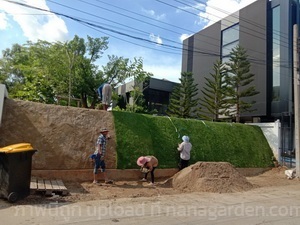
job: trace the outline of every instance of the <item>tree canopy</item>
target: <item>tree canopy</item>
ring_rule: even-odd
[[[244,112],[250,112],[256,110],[252,108],[255,101],[246,100],[250,97],[255,95],[259,93],[259,92],[255,90],[255,86],[248,86],[253,82],[254,78],[254,74],[250,73],[250,69],[251,65],[248,59],[248,57],[244,48],[239,45],[233,49],[230,54],[230,58],[227,64],[228,68],[227,79],[229,89],[228,90],[228,101],[232,106],[230,112],[235,118],[236,122],[240,122],[240,115]]]
[[[215,62],[213,69],[213,73],[209,73],[211,78],[205,77],[206,81],[204,88],[201,91],[203,96],[200,100],[201,109],[200,118],[208,119],[214,121],[218,121],[220,115],[228,115],[229,104],[227,100],[227,86],[226,77],[227,71],[225,65],[219,60]]]
[[[59,97],[67,98],[67,104],[71,105],[71,99],[80,99],[83,107],[89,107],[94,108],[96,103],[99,102],[96,89],[104,82],[112,83],[113,88],[119,84],[124,83],[126,79],[131,77],[134,79],[144,79],[151,74],[143,70],[143,60],[140,58],[136,58],[132,61],[126,58],[115,56],[108,56],[108,63],[99,67],[97,61],[108,48],[108,37],[93,38],[89,36],[85,39],[75,35],[72,40],[65,42],[56,42],[52,43],[40,40],[35,43],[29,42],[23,45],[16,44],[9,48],[3,51],[3,56],[0,60],[0,81],[7,85],[10,97],[45,103],[55,103]]]
[[[181,78],[179,78],[180,82],[180,84],[174,87],[174,88],[171,95],[170,102],[167,112],[169,114],[172,116],[183,118],[191,118],[196,117],[198,109],[197,107],[198,105],[199,99],[197,98],[196,97],[198,93],[197,84],[194,84],[194,80],[193,75],[191,72],[184,72],[181,74]]]

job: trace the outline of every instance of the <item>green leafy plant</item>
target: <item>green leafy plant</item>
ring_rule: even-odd
[[[159,168],[176,168],[179,158],[179,154],[177,150],[178,143],[182,142],[182,135],[188,135],[193,146],[192,150],[190,163],[194,163],[198,161],[213,161],[220,162],[222,161],[229,162],[237,167],[267,167],[273,165],[272,160],[272,151],[260,128],[255,126],[233,123],[203,121],[194,119],[183,119],[179,118],[122,112],[113,111],[116,132],[117,144],[117,168],[122,169],[137,168],[136,161],[139,156],[144,155],[153,155],[157,157],[159,161]]]

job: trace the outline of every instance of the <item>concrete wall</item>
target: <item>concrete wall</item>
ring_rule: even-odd
[[[247,125],[255,125],[260,127],[270,146],[272,150],[274,155],[278,161],[281,161],[280,155],[281,133],[281,124],[279,120],[276,121],[272,123],[250,123]]]
[[[112,113],[102,110],[88,109],[45,104],[17,100],[6,98],[4,105],[2,124],[0,128],[0,147],[4,147],[9,145],[21,143],[31,143],[32,147],[38,151],[33,156],[32,170],[63,170],[86,169],[91,169],[93,166],[88,157],[95,151],[95,142],[100,133],[101,128],[107,128],[111,137],[107,144],[106,165],[108,169],[116,169],[116,146],[113,117]]]

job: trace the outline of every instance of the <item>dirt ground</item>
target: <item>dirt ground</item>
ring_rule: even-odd
[[[149,186],[150,183],[138,181],[115,181],[114,184],[102,184],[104,183],[95,184],[88,182],[79,183],[75,182],[65,182],[65,186],[69,189],[69,194],[66,196],[55,195],[48,197],[41,194],[33,194],[22,200],[18,201],[18,204],[46,204],[52,202],[80,202],[94,200],[128,198],[151,197],[158,197],[164,195],[171,195],[190,192],[199,192],[199,188],[195,190],[187,188],[185,189],[176,188],[171,182],[172,178],[165,180],[157,180],[155,186]],[[297,179],[288,180],[283,172],[288,168],[284,167],[277,167],[257,176],[249,177],[240,176],[242,180],[246,179],[251,185],[250,189],[248,183],[247,190],[241,190],[245,191],[256,188],[276,186],[284,186],[294,184],[300,181]],[[224,189],[218,181],[214,184]],[[203,192],[219,192],[214,190],[212,191],[203,190]],[[232,190],[231,192],[236,192],[236,190]]]

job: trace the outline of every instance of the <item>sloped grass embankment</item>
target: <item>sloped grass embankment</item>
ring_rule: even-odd
[[[256,126],[231,123],[220,123],[188,119],[182,119],[131,113],[113,111],[117,143],[117,169],[124,169],[137,168],[136,161],[139,156],[144,155],[153,155],[157,157],[159,161],[159,168],[176,168],[179,160],[179,153],[176,148],[180,142],[183,135],[188,135],[193,146],[191,154],[190,164],[200,161],[228,162],[236,167],[245,168],[267,167],[272,165],[271,159],[273,154],[260,128]]]

